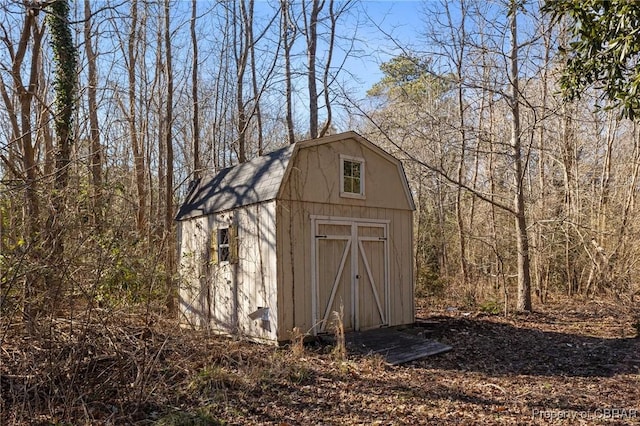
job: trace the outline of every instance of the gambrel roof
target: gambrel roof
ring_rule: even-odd
[[[248,205],[275,199],[294,149],[294,145],[289,145],[253,160],[223,169],[210,179],[203,179],[195,184],[195,188],[190,193],[178,213],[176,219],[183,220]]]
[[[355,139],[388,160],[396,164],[405,189],[405,194],[412,211],[415,207],[401,163],[388,153],[355,132],[352,131],[316,139],[298,142],[247,162],[223,169],[210,178],[204,178],[194,184],[194,188],[190,192],[178,212],[175,220],[183,220],[234,209],[240,207],[273,200],[277,198],[283,181],[287,179],[291,160],[300,149],[346,139]]]

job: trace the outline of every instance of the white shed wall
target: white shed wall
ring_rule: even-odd
[[[276,199],[198,218],[179,222],[181,287],[180,296],[185,322],[198,326],[272,342],[288,340],[295,326],[304,334],[315,328],[312,303],[315,298],[312,284],[312,217],[337,218],[384,223],[389,235],[384,245],[388,261],[385,295],[385,325],[411,324],[414,319],[413,223],[413,204],[400,163],[386,153],[356,138],[340,139],[336,137],[325,143],[312,142],[296,151]],[[365,159],[365,197],[349,198],[340,196],[341,180],[339,159],[341,155]],[[237,225],[238,262],[211,263],[211,237],[219,227]],[[363,319],[374,318],[379,310],[369,298],[363,298]],[[315,293],[325,295],[327,290],[318,288]],[[370,259],[381,259],[372,255]]]
[[[180,268],[181,278],[180,299],[184,321],[194,326],[209,328],[215,331],[237,334],[258,340],[275,341],[277,336],[277,295],[275,202],[268,202],[239,208],[233,211],[216,214],[180,222],[181,236],[180,256],[181,260]],[[237,226],[238,263],[227,262],[211,263],[211,242],[220,227]]]
[[[268,202],[241,208],[235,211],[235,219],[238,226],[239,260],[237,265],[231,265],[237,268],[236,276],[231,278],[232,283],[236,283],[238,294],[238,333],[255,338],[269,340],[277,340],[277,317],[278,313],[277,296],[277,270],[275,202]]]
[[[208,263],[209,257],[208,243],[209,239],[208,217],[200,217],[187,221],[178,222],[179,252],[179,271],[180,275],[179,302],[181,317],[181,322],[196,327],[208,327],[209,311],[209,267]]]

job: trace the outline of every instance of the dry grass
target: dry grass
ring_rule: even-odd
[[[301,339],[295,339],[291,349],[274,348],[181,329],[159,317],[93,313],[91,318],[53,320],[37,337],[27,336],[15,325],[3,323],[0,356],[0,425],[53,424],[95,425],[106,424],[171,425],[252,424],[524,424],[549,424],[549,416],[556,416],[553,424],[575,424],[575,416],[589,416],[589,423],[616,424],[640,424],[638,400],[640,384],[640,339],[634,339],[633,312],[608,301],[575,301],[559,300],[530,315],[505,317],[478,312],[431,310],[422,305],[419,315],[431,321],[431,336],[454,347],[449,353],[398,367],[389,367],[378,357],[357,357],[348,354],[340,361],[331,347],[302,346]],[[607,418],[603,409],[627,410],[624,418],[621,411]]]
[[[305,342],[306,335],[300,331],[299,327],[294,327],[291,333],[291,341],[290,348],[291,346],[291,351],[294,357],[298,358],[304,355],[305,351],[304,340]]]
[[[335,343],[333,351],[334,357],[339,361],[345,361],[347,356],[346,345],[344,323],[344,307],[341,303],[339,311],[333,311],[333,315],[334,319],[332,323],[332,330],[334,334],[335,338]]]

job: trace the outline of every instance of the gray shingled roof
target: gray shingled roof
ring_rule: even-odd
[[[209,179],[201,179],[190,193],[177,214],[176,220],[183,220],[248,205],[275,199],[278,192],[295,145],[290,145],[268,154],[229,168],[224,169]]]

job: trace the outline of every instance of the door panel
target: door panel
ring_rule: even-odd
[[[345,328],[350,330],[353,326],[351,315],[344,315],[351,310],[352,299],[350,278],[351,274],[351,243],[350,239],[335,240],[323,239],[318,242],[319,264],[323,265],[318,271],[318,280],[321,284],[318,288],[318,294],[320,310],[320,330],[325,331],[331,329],[331,324],[335,319],[335,313],[343,312],[343,323]]]
[[[382,326],[387,324],[388,312],[387,303],[388,295],[386,235],[387,231],[387,223],[360,222],[352,220],[316,220],[315,225],[314,247],[315,253],[312,283],[314,287],[313,293],[315,298],[313,302],[314,309],[313,318],[316,332],[330,331],[336,313],[342,312],[344,330],[357,330]]]
[[[358,270],[357,279],[358,311],[358,329],[364,329],[378,327],[387,324],[387,320],[386,257],[385,248],[386,242],[385,227],[358,224]]]
[[[319,223],[317,227],[316,240],[317,265],[321,265],[317,270],[317,281],[322,284],[318,286],[319,316],[317,320],[320,331],[330,331],[336,314],[344,313],[342,319],[345,329],[353,328],[352,316],[344,314],[351,311],[352,299],[351,283],[352,267],[351,256],[352,252],[351,231],[351,224]]]

